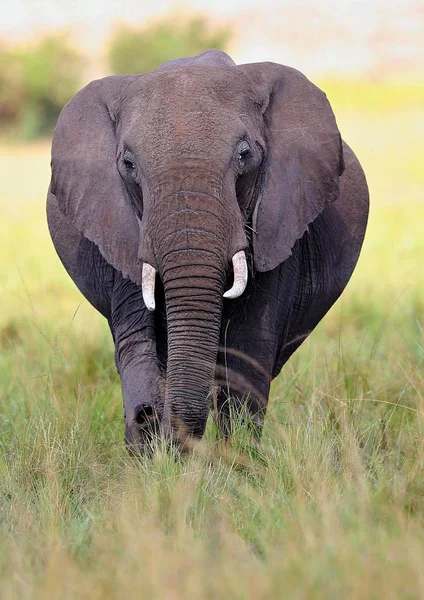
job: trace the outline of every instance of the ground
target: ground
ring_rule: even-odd
[[[421,232],[424,219],[424,85],[401,82],[383,85],[345,82],[323,82],[344,137],[357,153],[369,178],[372,203],[369,227],[359,265],[345,293],[274,383],[262,447],[254,451],[241,430],[230,448],[215,444],[214,423],[209,423],[206,439],[191,457],[181,462],[160,451],[152,461],[133,461],[124,449],[120,386],[113,362],[113,347],[105,321],[82,298],[63,269],[50,243],[44,216],[44,202],[49,174],[49,142],[25,146],[11,142],[0,149],[0,598],[138,598],[201,599],[423,598],[424,594],[424,363],[424,237]]]

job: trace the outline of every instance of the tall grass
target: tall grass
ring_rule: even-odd
[[[359,265],[345,293],[275,381],[261,448],[249,448],[241,425],[230,448],[217,443],[214,424],[209,422],[206,439],[184,462],[159,450],[153,460],[134,461],[124,451],[120,384],[113,365],[113,346],[105,323],[76,291],[52,249],[44,219],[44,200],[50,162],[46,145],[4,148],[0,163],[0,592],[0,598],[294,598],[422,598],[424,594],[424,401],[423,362],[424,290],[423,285],[424,243],[421,231],[424,215],[422,170],[424,113],[406,86],[392,92],[390,87],[378,89],[333,83],[327,89],[344,136],[361,158],[370,183],[372,206],[368,233]]]

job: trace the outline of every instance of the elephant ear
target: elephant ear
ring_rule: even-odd
[[[260,63],[240,66],[251,81],[258,95],[258,102],[262,106],[265,130],[266,156],[261,182],[261,190],[253,216],[253,227],[256,232],[253,242],[255,268],[259,271],[270,271],[290,256],[295,241],[300,238],[320,213],[339,197],[339,177],[344,169],[341,139],[333,113],[325,94],[295,69],[272,63]]]
[[[131,205],[117,167],[117,148],[114,111],[120,94],[124,88],[133,82],[136,76],[115,76],[92,82],[72,98],[61,112],[54,134],[52,148],[52,173],[51,190],[57,200],[60,210],[67,218],[87,239],[96,244],[106,261],[137,284],[141,285],[141,267],[138,261],[138,250],[140,239],[139,227],[136,215]]]

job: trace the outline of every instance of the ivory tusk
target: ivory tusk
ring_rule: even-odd
[[[155,288],[156,270],[151,265],[147,263],[143,263],[142,272],[142,293],[143,299],[147,309],[150,311],[155,311]]]
[[[223,294],[224,297],[230,299],[234,299],[240,296],[244,291],[246,287],[248,278],[248,273],[245,253],[243,250],[238,252],[234,255],[232,259],[234,274],[234,281],[233,285],[230,290],[229,290]]]

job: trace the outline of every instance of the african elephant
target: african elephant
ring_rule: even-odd
[[[272,379],[335,302],[347,284],[358,259],[366,227],[368,212],[368,192],[364,173],[352,150],[342,141],[326,95],[297,70],[274,63],[236,65],[226,53],[212,49],[198,56],[170,61],[151,73],[107,77],[90,83],[65,106],[58,120],[52,144],[52,174],[47,203],[48,224],[57,253],[80,291],[108,321],[115,345],[115,359],[122,385],[127,445],[144,450],[153,431],[185,449],[204,432],[213,394],[221,430],[226,437],[231,431],[230,415],[247,410],[256,429],[261,430]]]

